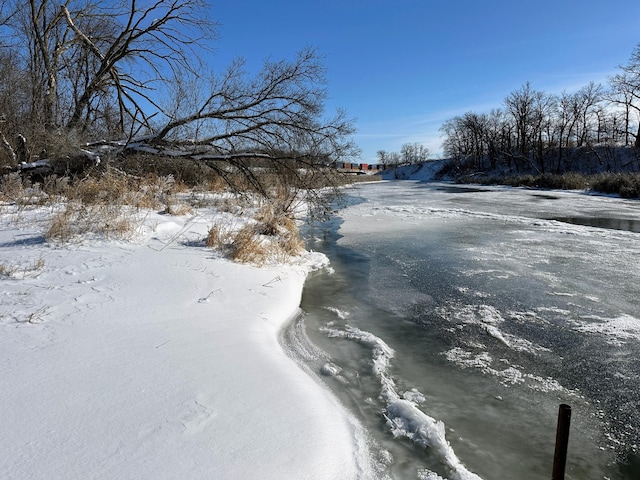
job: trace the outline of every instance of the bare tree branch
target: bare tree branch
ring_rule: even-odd
[[[5,152],[9,158],[11,163],[15,166],[18,162],[18,158],[14,150],[11,145],[7,140],[3,132],[0,129],[0,144]]]
[[[242,148],[250,148],[261,151],[297,151],[336,158],[355,154],[355,148],[349,137],[354,131],[352,123],[341,111],[332,119],[322,119],[326,91],[324,87],[324,67],[315,50],[308,48],[299,53],[294,61],[267,62],[255,79],[247,79],[243,69],[243,61],[234,62],[222,77],[212,83],[209,94],[192,113],[177,117],[170,117],[165,125],[156,133],[154,142],[159,143],[171,136],[173,132],[197,122],[204,122],[204,128],[209,134],[196,139],[197,143],[222,146],[239,140]]]
[[[98,68],[91,75],[91,79],[76,99],[73,112],[67,124],[70,129],[85,128],[89,125],[82,125],[83,114],[88,109],[92,99],[105,89],[114,88],[118,101],[122,125],[126,116],[130,119],[135,118],[137,113],[145,112],[137,98],[158,107],[149,93],[152,87],[140,78],[120,68],[126,65],[144,66],[156,74],[156,80],[167,75],[162,70],[162,64],[172,71],[178,69],[192,69],[196,65],[197,59],[195,48],[214,35],[213,25],[202,16],[204,5],[201,0],[176,0],[169,2],[160,0],[146,7],[140,7],[135,0],[131,0],[127,11],[119,13],[126,16],[126,21],[110,42],[101,48],[75,23],[69,10],[65,5],[61,7],[62,14],[79,41],[99,60]],[[149,119],[143,116],[145,123]]]

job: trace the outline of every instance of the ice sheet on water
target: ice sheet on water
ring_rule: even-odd
[[[404,392],[402,396],[405,399],[417,404],[420,404],[426,401],[426,399],[424,395],[416,389],[414,388],[409,391]]]
[[[445,427],[444,423],[433,418],[425,413],[418,407],[417,400],[424,401],[425,397],[415,389],[399,394],[395,383],[389,372],[391,361],[395,353],[383,340],[369,332],[347,325],[345,329],[325,328],[324,330],[330,337],[348,339],[362,343],[372,348],[373,369],[381,384],[381,395],[386,403],[385,419],[394,437],[406,437],[418,445],[435,453],[447,470],[450,480],[481,480],[481,478],[467,469],[458,458],[453,449],[445,437]],[[420,478],[438,479],[442,478],[429,471],[429,475]]]
[[[349,312],[333,307],[324,307],[324,309],[331,312],[335,314],[339,319],[346,320],[349,315]]]
[[[494,359],[487,352],[482,352],[474,355],[474,354],[459,347],[456,347],[445,352],[444,353],[445,357],[450,361],[464,368],[478,368],[482,370],[488,370]]]
[[[480,304],[476,305],[451,305],[440,307],[436,310],[439,315],[460,328],[464,328],[465,325],[477,325],[489,335],[511,349],[518,351],[534,354],[537,352],[548,350],[525,339],[505,332],[500,329],[499,325],[505,323],[505,319],[497,308],[491,305],[485,304]]]
[[[449,361],[463,368],[474,368],[488,375],[492,375],[500,379],[502,384],[506,386],[513,385],[524,384],[530,389],[543,392],[562,391],[566,393],[570,393],[556,380],[552,378],[545,378],[528,373],[524,373],[519,369],[514,366],[510,365],[502,369],[493,367],[495,361],[488,352],[484,351],[477,353],[470,352],[459,347],[455,347],[442,353]]]
[[[444,480],[444,479],[435,473],[425,469],[420,469],[422,470],[418,470],[418,480]]]
[[[576,329],[583,332],[590,333],[598,333],[613,337],[614,341],[618,341],[632,339],[640,339],[640,320],[630,315],[623,314],[614,318],[605,318],[593,315],[582,317],[589,322],[576,323]]]

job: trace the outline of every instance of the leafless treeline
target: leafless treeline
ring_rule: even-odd
[[[529,83],[510,93],[504,101],[503,107],[484,113],[469,112],[446,121],[441,128],[444,138],[444,154],[452,159],[468,161],[476,169],[492,169],[506,167],[510,170],[544,173],[558,173],[580,167],[576,162],[574,153],[576,149],[598,156],[602,146],[622,146],[640,148],[640,43],[634,50],[628,64],[620,67],[620,72],[611,78],[607,86],[591,83],[573,93],[563,92],[557,95],[534,90]]]
[[[417,164],[428,161],[429,151],[427,147],[420,143],[416,142],[414,143],[406,143],[402,145],[400,152],[392,152],[381,150],[377,151],[377,159],[380,164],[389,165],[412,164]]]

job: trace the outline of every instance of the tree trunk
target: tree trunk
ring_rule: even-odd
[[[8,156],[10,160],[12,165],[14,165],[18,163],[17,155],[7,140],[3,132],[1,130],[0,132],[0,142],[2,145],[3,150],[5,151]]]
[[[17,144],[16,153],[18,162],[23,163],[28,161],[28,151],[25,137],[19,133],[16,138]]]

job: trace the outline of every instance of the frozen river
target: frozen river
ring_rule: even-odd
[[[381,479],[551,479],[558,405],[567,402],[573,412],[566,479],[640,479],[640,202],[581,193],[399,181],[362,185],[349,191],[350,206],[339,211],[335,219],[312,230],[309,247],[329,255],[334,272],[312,275],[306,286],[302,305],[305,315],[289,330],[290,342],[298,345],[298,355],[369,428],[377,446]]]

